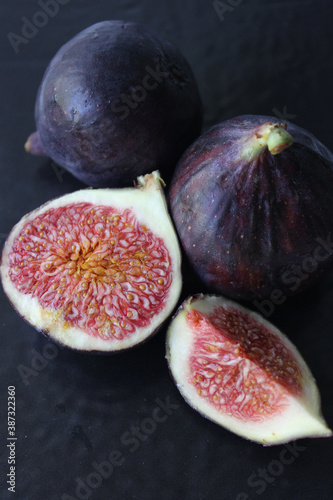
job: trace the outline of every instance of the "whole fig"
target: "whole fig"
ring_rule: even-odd
[[[35,116],[37,131],[28,138],[25,149],[31,153],[48,156],[83,182],[94,187],[117,186],[130,186],[134,177],[159,169],[166,183],[170,177],[179,158],[188,145],[200,134],[202,122],[202,104],[197,85],[189,64],[179,50],[142,25],[133,22],[113,21],[104,21],[85,29],[64,45],[51,60],[40,85],[35,106]]]
[[[333,263],[333,154],[309,132],[296,125],[267,116],[245,115],[228,120],[213,127],[198,138],[183,155],[177,167],[170,189],[170,203],[172,215],[184,249],[195,269],[208,287],[238,300],[251,300],[270,296],[278,303],[308,286],[326,269]]]

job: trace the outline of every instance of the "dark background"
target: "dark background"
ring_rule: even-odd
[[[1,289],[0,316],[0,412],[1,499],[50,500],[67,498],[161,500],[243,500],[247,499],[326,500],[333,498],[333,439],[302,439],[287,452],[284,445],[267,448],[247,441],[204,419],[183,401],[169,375],[165,357],[165,329],[144,345],[130,352],[112,356],[91,356],[57,348],[28,325],[15,313]],[[71,0],[59,6],[59,12],[15,52],[7,36],[9,32],[22,36],[23,16],[31,21],[41,8],[36,0],[1,0],[0,57],[0,170],[1,209],[0,230],[1,246],[12,227],[23,215],[50,199],[84,186],[45,158],[33,157],[25,153],[23,145],[34,128],[34,100],[46,65],[61,45],[78,32],[96,22],[107,19],[135,20],[148,24],[179,47],[189,61],[197,78],[205,109],[205,128],[232,116],[248,113],[282,116],[309,130],[333,150],[333,57],[333,5],[330,1],[306,0],[252,1],[226,0],[218,13],[213,2],[204,0],[89,1]],[[321,392],[323,413],[329,425],[333,427],[333,311],[333,276],[332,272],[307,291],[276,308],[270,319],[292,339],[310,366]],[[16,494],[7,491],[7,388],[10,384],[16,386]],[[78,478],[85,483],[93,479],[94,465],[107,461],[114,450],[121,452],[121,464],[108,471],[99,487],[76,491]],[[161,401],[173,404],[165,420],[152,428],[148,421]],[[183,297],[203,290],[185,264]],[[135,426],[146,430],[131,444],[124,444],[124,437],[133,436]]]

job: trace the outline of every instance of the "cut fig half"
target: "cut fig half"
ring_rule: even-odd
[[[132,188],[80,190],[51,201],[23,217],[10,233],[3,249],[1,265],[1,278],[4,290],[19,314],[36,328],[62,344],[75,349],[87,351],[117,351],[129,348],[143,341],[153,334],[172,312],[179,297],[182,283],[181,276],[181,256],[178,241],[168,213],[159,172],[155,172],[138,178],[138,185]]]
[[[286,336],[261,316],[221,296],[199,295],[187,299],[179,309],[170,324],[167,335],[167,358],[172,375],[180,392],[189,404],[203,415],[240,436],[265,445],[279,444],[305,437],[328,437],[332,435],[321,414],[320,405],[320,398],[314,378],[299,352]]]

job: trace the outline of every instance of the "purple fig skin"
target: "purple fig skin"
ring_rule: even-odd
[[[289,296],[298,293],[313,283],[323,271],[333,266],[333,154],[309,132],[291,123],[268,116],[243,115],[223,122],[213,127],[199,137],[187,150],[179,161],[170,187],[169,200],[172,216],[185,252],[194,268],[209,289],[220,292],[235,299],[249,301],[270,296],[281,303]],[[270,152],[267,146],[257,147],[267,126],[282,129],[291,140]]]
[[[36,132],[29,137],[25,148],[33,154],[45,154],[86,184],[95,187],[120,187],[132,185],[132,179],[159,168],[164,181],[170,180],[176,164],[182,153],[201,132],[203,113],[201,97],[192,71],[184,56],[169,42],[160,38],[152,31],[137,23],[118,21],[103,21],[85,29],[60,48],[47,68],[38,91],[35,108]]]

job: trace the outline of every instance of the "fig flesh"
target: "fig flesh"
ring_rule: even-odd
[[[171,313],[177,302],[181,288],[181,259],[179,245],[167,209],[159,173],[155,172],[138,178],[138,186],[134,188],[110,189],[88,189],[75,192],[51,201],[22,218],[9,235],[3,249],[0,271],[4,290],[19,314],[36,328],[62,344],[77,350],[109,352],[122,350],[140,343],[152,335]]]
[[[332,267],[333,257],[333,154],[310,133],[294,124],[281,121],[273,117],[245,115],[218,124],[199,137],[186,151],[178,164],[170,188],[170,205],[172,216],[185,251],[194,268],[209,289],[238,300],[251,300],[280,294],[279,300],[299,292],[309,285],[326,269]]]
[[[239,435],[264,445],[278,444],[304,437],[330,437],[332,433],[321,416],[319,395],[315,381],[303,359],[295,347],[284,334],[259,315],[221,296],[199,295],[187,299],[181,306],[171,322],[167,335],[167,358],[172,375],[181,394],[190,405],[206,417]]]
[[[35,108],[36,131],[27,139],[26,150],[35,154],[48,156],[83,182],[94,187],[128,186],[132,179],[158,169],[165,182],[169,180],[179,157],[190,143],[198,136],[201,130],[203,113],[201,100],[195,79],[189,64],[179,50],[144,26],[133,22],[113,21],[103,21],[85,29],[60,48],[47,67],[38,91]]]

